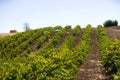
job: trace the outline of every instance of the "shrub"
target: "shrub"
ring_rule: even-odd
[[[104,27],[106,27],[117,26],[118,25],[118,21],[117,20],[113,21],[112,20],[108,20],[103,23]]]

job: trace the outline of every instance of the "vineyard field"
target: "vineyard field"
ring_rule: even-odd
[[[50,27],[41,28],[33,30],[29,30],[24,32],[18,33],[4,37],[5,36],[0,37],[0,80],[120,80],[120,35],[120,27],[117,27],[105,28],[100,25],[99,25],[95,28],[93,28],[89,23],[85,28],[81,28],[81,26],[79,25],[75,26],[77,27],[72,28],[70,24],[64,27],[60,26]]]

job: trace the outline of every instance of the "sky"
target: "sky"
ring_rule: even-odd
[[[20,32],[25,30],[22,28],[24,27],[24,23],[26,22],[28,23],[30,28],[33,29],[50,26],[62,25],[63,27],[66,25],[70,25],[73,27],[74,27],[79,24],[82,28],[86,26],[87,24],[91,24],[94,28],[95,27],[100,24],[102,25],[104,21],[108,20],[109,19],[114,20],[118,20],[118,23],[120,23],[120,0],[0,0],[0,33],[6,33],[10,31],[10,30],[14,30],[14,29]]]

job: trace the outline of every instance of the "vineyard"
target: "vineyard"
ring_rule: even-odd
[[[0,80],[120,80],[120,42],[118,38],[110,35],[111,32],[104,28],[100,25],[97,26],[97,28],[92,28],[91,25],[87,25],[86,28],[81,28],[78,24],[77,26],[73,28],[69,25],[68,25],[64,27],[60,26],[50,27],[41,28],[34,30],[29,30],[25,32],[14,34],[16,35],[9,36],[2,38],[0,38]]]

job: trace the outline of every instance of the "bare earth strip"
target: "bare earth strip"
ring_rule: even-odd
[[[92,47],[90,48],[91,50],[88,55],[87,59],[83,65],[81,66],[80,67],[80,72],[78,73],[78,77],[75,79],[73,80],[112,80],[109,76],[105,75],[105,71],[104,70],[101,66],[101,62],[99,61],[100,57],[100,54],[98,53],[97,38],[96,33],[96,29],[92,28],[91,36],[92,40],[90,46]]]
[[[5,38],[3,37],[14,35],[18,33],[0,33],[0,38]]]
[[[72,47],[75,48],[76,46],[77,45],[78,45],[83,34],[83,29],[81,29],[79,33],[75,36],[75,41]]]
[[[105,28],[105,30],[108,36],[111,38],[120,40],[120,26],[116,27],[109,27]]]

